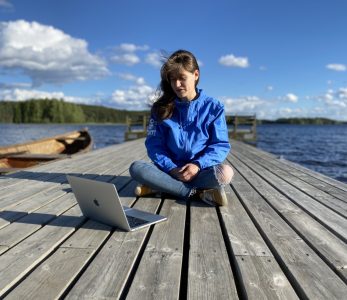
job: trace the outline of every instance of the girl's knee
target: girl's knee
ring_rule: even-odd
[[[131,177],[135,179],[137,177],[136,175],[138,174],[142,164],[144,163],[141,161],[135,161],[130,165],[129,170],[129,172],[131,176]]]
[[[233,170],[229,165],[221,164],[216,167],[216,173],[217,179],[219,183],[224,185],[230,183],[234,175],[234,171]]]

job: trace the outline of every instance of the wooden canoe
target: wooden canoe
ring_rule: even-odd
[[[92,139],[87,129],[82,129],[84,130],[70,132],[65,134],[55,136],[48,138],[37,140],[21,144],[0,147],[0,174],[15,171],[34,166],[38,164],[47,162],[68,157],[74,154],[79,153],[86,152],[90,150],[93,144]]]

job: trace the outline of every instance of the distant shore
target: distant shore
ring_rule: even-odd
[[[101,106],[78,104],[64,101],[60,99],[33,99],[26,101],[0,101],[0,123],[5,124],[94,124],[92,125],[100,124],[104,125],[109,124],[125,124],[127,116],[135,119],[142,115],[150,115],[150,109],[139,111],[122,110]],[[276,120],[258,119],[256,124],[284,124],[307,125],[346,125],[347,121],[341,121],[318,117],[314,118],[307,118],[299,117],[297,118],[280,118]]]

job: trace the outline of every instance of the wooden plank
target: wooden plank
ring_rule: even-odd
[[[267,161],[278,168],[284,170],[294,176],[317,188],[318,189],[323,191],[343,201],[347,202],[347,191],[344,191],[332,185],[313,176],[315,174],[310,174],[305,172],[311,172],[311,170],[302,168],[301,166],[301,170],[295,167],[297,165],[293,163],[284,159],[279,159],[271,157],[265,155],[257,149],[252,147],[253,148],[247,147],[242,147],[242,145],[236,145],[235,147],[237,151],[245,155],[248,153],[256,160],[259,157]],[[331,178],[330,179],[331,182],[337,182],[337,181]]]
[[[41,209],[35,212],[31,213],[20,219],[8,226],[0,230],[0,245],[6,246],[10,248],[14,246],[18,243],[34,233],[38,230],[42,228],[44,225],[53,220],[60,215],[76,204],[75,198],[71,192]]]
[[[92,221],[88,221],[51,256],[37,268],[6,297],[8,299],[59,299],[67,288],[90,260],[106,238],[110,233],[111,227]]]
[[[314,218],[317,219],[333,232],[346,242],[347,240],[347,234],[346,230],[347,226],[347,222],[346,218],[329,209],[324,205],[316,201],[311,197],[303,193],[285,181],[279,178],[267,170],[262,167],[257,165],[243,156],[236,154],[235,156],[239,157],[243,162],[247,164],[247,167],[255,171],[259,175],[267,182],[269,183],[293,202]]]
[[[129,291],[126,297],[128,299],[178,299],[180,287],[181,270],[183,254],[183,247],[185,223],[186,211],[186,203],[183,201],[176,201],[172,199],[166,199],[162,208],[160,214],[167,216],[168,220],[159,226],[154,228],[152,235],[147,245],[134,279],[132,283]]]
[[[139,253],[149,229],[148,227],[144,229],[132,232],[126,232],[116,229],[110,238],[67,295],[65,299],[117,299],[119,298],[128,279]],[[139,209],[151,212],[156,212],[161,199],[147,198],[145,200],[141,199],[136,203],[135,207]],[[160,224],[154,226],[160,226]]]
[[[238,299],[236,287],[225,243],[222,234],[216,210],[214,207],[210,207],[200,202],[192,202],[191,207],[190,247],[189,258],[188,285],[188,298],[193,299]]]
[[[0,230],[0,244],[8,247],[12,247],[19,242],[32,234],[39,229],[44,225],[52,220],[57,216],[61,214],[76,204],[75,198],[70,189],[70,193],[65,194],[65,195],[53,202],[49,203],[45,206],[38,210],[18,220],[14,223],[7,227]],[[120,176],[115,179],[113,175],[111,183],[115,184],[118,190],[121,190],[121,193],[123,193],[122,189],[130,180],[130,178],[125,178]],[[129,189],[128,193],[134,189],[134,185],[129,185]],[[108,179],[104,181],[110,180],[111,179],[106,177]],[[101,178],[105,180],[105,177]]]
[[[233,156],[230,160],[235,167],[257,191],[262,196],[268,201],[277,212],[283,218],[310,244],[321,257],[324,257],[326,262],[347,281],[347,270],[342,267],[347,264],[347,248],[345,243],[325,227],[319,222],[297,206],[260,177],[254,173],[245,165]]]
[[[7,275],[5,276],[0,276],[0,297],[12,287],[29,272],[33,268],[53,252],[66,238],[74,232],[76,227],[82,224],[85,219],[82,215],[78,206],[75,206],[63,215],[59,217],[39,231],[5,253],[0,258],[0,273]]]
[[[235,176],[232,185],[236,193],[259,230],[266,241],[273,254],[293,286],[296,292],[300,298],[317,299],[342,299],[347,292],[346,284],[328,267],[325,263],[296,233],[254,189],[242,176]]]
[[[6,210],[0,212],[0,229],[21,218],[27,215],[28,213],[36,211],[42,207],[49,204],[53,201],[55,201],[66,194],[60,187],[53,190],[47,195],[46,191],[39,194],[35,197],[35,201],[28,201],[22,202],[14,206],[10,209]],[[1,229],[0,232],[1,234]],[[1,242],[1,237],[0,240]]]
[[[0,255],[7,251],[8,249],[8,247],[4,246],[0,246]]]
[[[230,186],[225,187],[228,198],[229,206],[219,207],[223,221],[222,226],[227,233],[233,258],[238,274],[238,278],[242,279],[240,283],[244,295],[249,299],[298,299],[297,295],[269,249],[253,223]],[[234,175],[239,177],[239,174]]]
[[[245,157],[253,161],[252,165],[257,164],[263,167],[268,170],[295,187],[318,201],[323,204],[332,209],[336,212],[344,216],[347,216],[347,202],[342,201],[339,199],[307,183],[299,178],[295,176],[290,174],[287,169],[279,168],[280,163],[275,164],[274,162],[270,162],[259,157],[255,157],[251,154],[236,152],[235,155],[239,157]],[[347,198],[347,193],[345,194],[346,198]]]
[[[236,256],[236,260],[241,274],[246,277],[241,277],[245,283],[245,298],[258,300],[263,299],[300,299],[298,298],[283,272],[279,267],[278,263],[273,257],[259,256],[248,256]]]
[[[54,179],[45,178],[41,180],[52,180],[52,183],[47,183],[41,182],[34,184],[27,185],[27,190],[21,190],[21,192],[16,194],[14,189],[13,193],[16,197],[14,199],[7,194],[4,197],[4,199],[0,199],[0,209],[8,209],[13,206],[29,200],[38,197],[41,193],[45,194],[49,191],[51,192],[58,188],[53,182],[61,183],[66,182],[66,178],[65,173],[55,173],[52,175]],[[84,173],[88,171],[89,173],[102,174],[107,171],[110,173],[117,172],[113,175],[119,174],[123,169],[127,169],[132,161],[128,160],[132,158],[133,160],[133,156],[127,156],[125,160],[120,160],[113,154],[112,156],[115,161],[114,165],[110,164],[111,159],[103,157],[104,163],[99,162],[94,160],[94,168],[90,168],[90,165],[86,164],[79,168],[80,172]],[[137,151],[134,158],[142,158],[142,155],[144,155],[144,150],[140,151]],[[97,175],[91,175],[91,178],[95,177]],[[37,188],[33,189],[33,185]],[[46,184],[44,188],[43,184]]]
[[[307,174],[313,178],[326,183],[343,191],[347,192],[347,184],[338,181],[322,174],[314,171],[310,169],[304,167],[298,164],[291,161],[289,161],[285,159],[281,159],[281,163],[282,163],[298,170],[306,174]],[[248,150],[253,152],[255,148],[252,146],[242,143],[233,140],[232,143],[234,147],[239,146],[246,151]],[[258,148],[256,148],[257,155],[259,155],[273,159],[279,159],[276,155],[266,152]]]

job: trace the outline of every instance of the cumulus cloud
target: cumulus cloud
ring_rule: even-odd
[[[32,99],[61,99],[65,101],[83,104],[102,104],[103,101],[102,96],[104,95],[96,95],[93,97],[86,98],[84,97],[79,97],[69,96],[60,91],[49,92],[41,90],[34,89],[16,88],[10,88],[6,89],[0,89],[0,99],[4,101],[24,101]]]
[[[156,52],[152,52],[147,54],[145,60],[146,63],[155,67],[156,67],[160,68],[163,63],[163,59],[160,54]]]
[[[0,82],[0,89],[7,89],[24,88],[30,88],[31,86],[31,84],[29,83],[4,83]]]
[[[251,115],[258,111],[260,108],[264,108],[264,105],[267,105],[267,101],[264,100],[256,96],[246,96],[244,97],[235,98],[229,97],[224,97],[220,100],[224,103],[225,107],[225,110],[227,114],[251,114]]]
[[[120,78],[124,80],[131,81],[132,81],[139,85],[145,85],[145,79],[142,77],[138,77],[132,74],[128,73],[117,73],[119,74],[115,74]]]
[[[110,74],[104,61],[99,57],[90,53],[87,48],[88,46],[86,41],[74,38],[51,26],[47,26],[36,22],[29,22],[22,20],[6,22],[0,23],[0,67],[6,72],[20,72],[30,77],[34,86],[38,86],[44,83],[61,84],[81,80],[97,79]]]
[[[227,55],[220,57],[219,62],[222,65],[229,67],[234,67],[245,68],[249,67],[248,57],[237,57],[232,54],[228,54],[230,55]]]
[[[144,80],[142,81],[136,80],[136,85],[131,86],[127,89],[118,89],[113,92],[111,98],[110,104],[118,108],[130,110],[141,110],[148,109],[148,105],[149,105],[155,93],[155,89],[150,86],[146,84]]]
[[[343,64],[329,64],[325,66],[327,67],[326,68],[331,70],[338,71],[345,71],[347,70],[347,66]]]
[[[0,99],[7,101],[23,101],[31,99],[51,99],[53,98],[57,99],[61,99],[65,98],[65,96],[63,92],[48,92],[37,90],[15,88],[13,89],[4,89],[0,91]]]
[[[288,93],[284,98],[285,100],[290,102],[294,103],[298,102],[298,98],[295,94],[291,93]]]
[[[132,66],[137,64],[141,62],[141,61],[140,57],[135,53],[138,51],[147,51],[150,47],[146,45],[141,46],[130,43],[123,43],[119,45],[111,48],[111,50],[112,54],[109,56],[112,63],[128,65],[126,66]]]
[[[0,0],[0,9],[1,7],[6,8],[13,8],[13,4],[11,3],[9,2],[11,1],[5,0]]]
[[[139,63],[140,62],[140,58],[135,54],[131,53],[124,53],[126,54],[114,55],[109,59],[114,63],[120,64],[124,64],[129,66],[132,66]]]
[[[123,43],[116,47],[117,51],[118,50],[125,52],[126,52],[145,51],[149,49],[149,46],[146,45],[140,46],[130,43]]]

